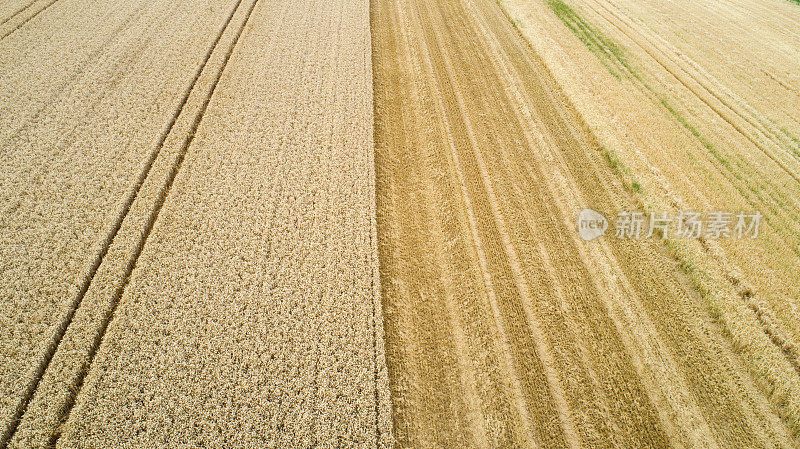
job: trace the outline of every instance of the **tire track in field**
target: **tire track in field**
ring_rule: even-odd
[[[195,115],[190,128],[183,142],[178,155],[171,168],[166,184],[162,186],[153,209],[147,221],[146,226],[126,266],[124,280],[118,287],[114,295],[110,309],[106,311],[89,353],[89,360],[80,372],[76,385],[63,412],[62,419],[66,421],[80,391],[87,373],[101,344],[108,326],[113,319],[114,314],[130,278],[131,274],[152,230],[185,158],[187,151],[193,140],[224,71],[259,0],[254,0],[250,6],[228,49],[200,108]],[[194,85],[236,12],[241,4],[242,0],[238,0],[208,53],[192,82],[192,87],[182,101],[181,111],[188,98]],[[61,434],[55,433],[50,441],[50,446],[55,447]],[[170,132],[180,113],[172,117],[168,125]],[[149,158],[147,170],[149,170],[157,154]],[[115,226],[114,235],[121,228],[121,219]],[[130,203],[126,203],[126,214],[135,198],[132,198]],[[167,132],[159,144],[159,149],[166,139],[169,132]],[[140,188],[142,183],[138,183],[136,189]],[[141,182],[146,178],[146,173]]]
[[[796,97],[800,100],[800,91],[796,88],[790,85],[785,81],[778,76],[778,75],[766,70],[762,69],[761,68],[761,72],[779,85],[789,93]]]
[[[36,390],[40,381],[50,362],[83,296],[86,292],[93,276],[102,259],[108,246],[105,242],[102,251],[95,259],[88,273],[82,282],[78,293],[74,299],[71,306],[55,327],[55,332],[50,338],[45,348],[45,352],[36,367],[30,381],[24,391],[8,425],[0,436],[0,448],[5,448],[15,432],[20,420]],[[95,51],[89,57],[77,72],[61,85],[57,92],[47,104],[52,105],[58,97],[70,88],[84,71],[88,68],[89,64],[105,50],[117,36],[133,23],[140,18],[144,10],[143,6],[133,11],[120,26],[115,29],[110,37]],[[27,129],[27,123],[18,129],[10,139],[12,141]],[[46,106],[39,109],[30,123],[34,122],[47,108]],[[146,47],[142,44],[132,58],[135,59],[137,54]],[[32,173],[30,177],[36,176]]]
[[[0,449],[5,449],[13,436],[36,390],[71,322],[105,257],[140,190],[178,119],[182,114],[189,99],[223,35],[224,35],[243,0],[238,0],[227,17],[186,89],[172,116],[164,128],[123,204],[121,209],[103,242],[70,307],[59,322],[42,358],[16,409],[10,424],[0,436]],[[196,114],[178,157],[174,162],[167,183],[163,188],[140,241],[127,265],[125,279],[130,275],[138,257],[172,183],[179,169],[186,151],[193,138],[224,69],[245,26],[258,0],[254,0],[243,23],[239,28],[228,50],[200,109]],[[82,369],[76,380],[76,385],[65,409],[62,413],[62,418],[67,415],[75,399],[108,325],[113,316],[113,312],[125,286],[124,282],[119,288],[110,308],[106,312],[91,349],[89,361]]]
[[[29,16],[28,16],[21,22],[17,24],[7,31],[0,37],[0,41],[4,39],[14,33],[53,5],[60,0],[52,0],[42,8],[38,10]],[[3,25],[4,24],[18,15],[25,11],[37,1],[34,1],[25,7],[21,9],[16,13],[7,19],[3,21]]]
[[[11,14],[0,22],[0,26],[1,26],[19,14],[23,12],[30,7],[39,0],[33,0],[18,9]]]

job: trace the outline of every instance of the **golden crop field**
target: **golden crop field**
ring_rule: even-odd
[[[793,0],[175,0],[5,0],[0,12],[0,448],[288,448],[292,447],[507,448],[800,448],[800,32],[800,4]]]

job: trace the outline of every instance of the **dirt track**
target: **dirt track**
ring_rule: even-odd
[[[417,447],[447,446],[630,447],[792,447],[791,433],[741,361],[678,265],[655,241],[633,244],[622,240],[587,243],[580,240],[573,224],[578,211],[587,206],[607,214],[637,207],[637,199],[610,168],[603,153],[542,62],[494,2],[481,0],[392,2],[379,0],[373,10],[379,232],[391,387],[397,437],[402,444]]]

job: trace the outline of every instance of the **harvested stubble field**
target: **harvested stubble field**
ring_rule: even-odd
[[[800,7],[785,0],[333,0],[6,0],[0,8],[0,449],[44,447],[605,447],[788,448],[800,446],[800,140]],[[759,210],[765,217],[758,240],[579,238],[574,219],[585,206],[611,217],[622,210]]]
[[[795,115],[800,102],[775,86],[747,89],[766,77],[797,88],[798,41],[791,25],[800,15],[795,6],[774,1],[696,2],[650,2],[491,0],[384,0],[373,6],[379,246],[384,293],[388,364],[397,440],[406,447],[798,447],[800,374],[796,361],[798,280],[797,227],[798,159]],[[579,239],[574,218],[586,206],[611,217],[623,210],[758,210],[769,218],[759,240],[753,241]],[[628,19],[613,9],[623,4],[633,11]],[[746,70],[761,67],[758,79]],[[746,26],[759,31],[744,38]],[[715,44],[716,55],[702,59]],[[712,83],[713,73],[728,76]],[[740,58],[748,62],[733,72]]]

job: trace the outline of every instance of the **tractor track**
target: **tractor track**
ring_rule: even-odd
[[[63,421],[67,418],[82,387],[85,377],[98,350],[133,271],[162,208],[188,151],[224,71],[249,20],[259,0],[253,0],[226,53],[223,60],[199,110],[196,114],[189,130],[184,140],[179,153],[172,166],[166,183],[160,190],[155,206],[148,219],[147,224],[126,266],[123,283],[118,286],[113,298],[111,308],[105,312],[99,331],[96,335],[89,353],[89,361],[80,372],[77,380],[77,384],[63,413]],[[192,89],[197,80],[223,34],[243,0],[238,0],[223,28],[215,40],[202,65],[192,83]],[[54,448],[61,434],[54,434],[50,441],[50,446]],[[181,109],[191,93],[191,88],[182,101]],[[169,130],[177,119],[177,114],[170,123]],[[151,166],[157,154],[147,161]],[[160,145],[167,139],[165,135]]]
[[[79,290],[68,309],[59,322],[43,356],[17,407],[12,420],[0,437],[0,448],[7,448],[42,378],[59,346],[94,278],[149,174],[167,139],[171,135],[174,128],[208,63],[214,54],[218,44],[229,27],[243,0],[237,0],[210,46],[187,87],[172,116],[166,124],[129,193],[122,204],[121,210],[103,241],[99,252],[92,263],[88,272],[84,277]],[[106,311],[89,350],[89,362],[83,365],[69,390],[71,394],[60,412],[60,420],[66,419],[98,349],[131,273],[154,224],[172,185],[216,87],[242,33],[258,1],[254,0],[247,12],[243,21],[237,30],[212,83],[207,89],[204,101],[196,113],[176,159],[172,163],[170,173],[160,192],[140,239],[137,243],[125,269],[124,282],[118,287],[110,306]],[[54,433],[49,445],[54,446],[59,434]]]
[[[5,32],[1,37],[0,35],[0,41],[6,38],[14,33],[24,26],[43,12],[60,0],[51,0],[46,5],[32,14],[26,17],[19,23],[15,25],[9,30]],[[0,25],[1,26],[10,21],[16,17],[24,12],[33,5],[36,1],[29,4],[23,8],[20,9],[11,16],[4,20]]]
[[[16,10],[11,14],[1,21],[0,22],[0,26],[4,25],[7,22],[23,12],[29,8],[35,3],[40,0],[32,0],[32,1],[24,5]]]

